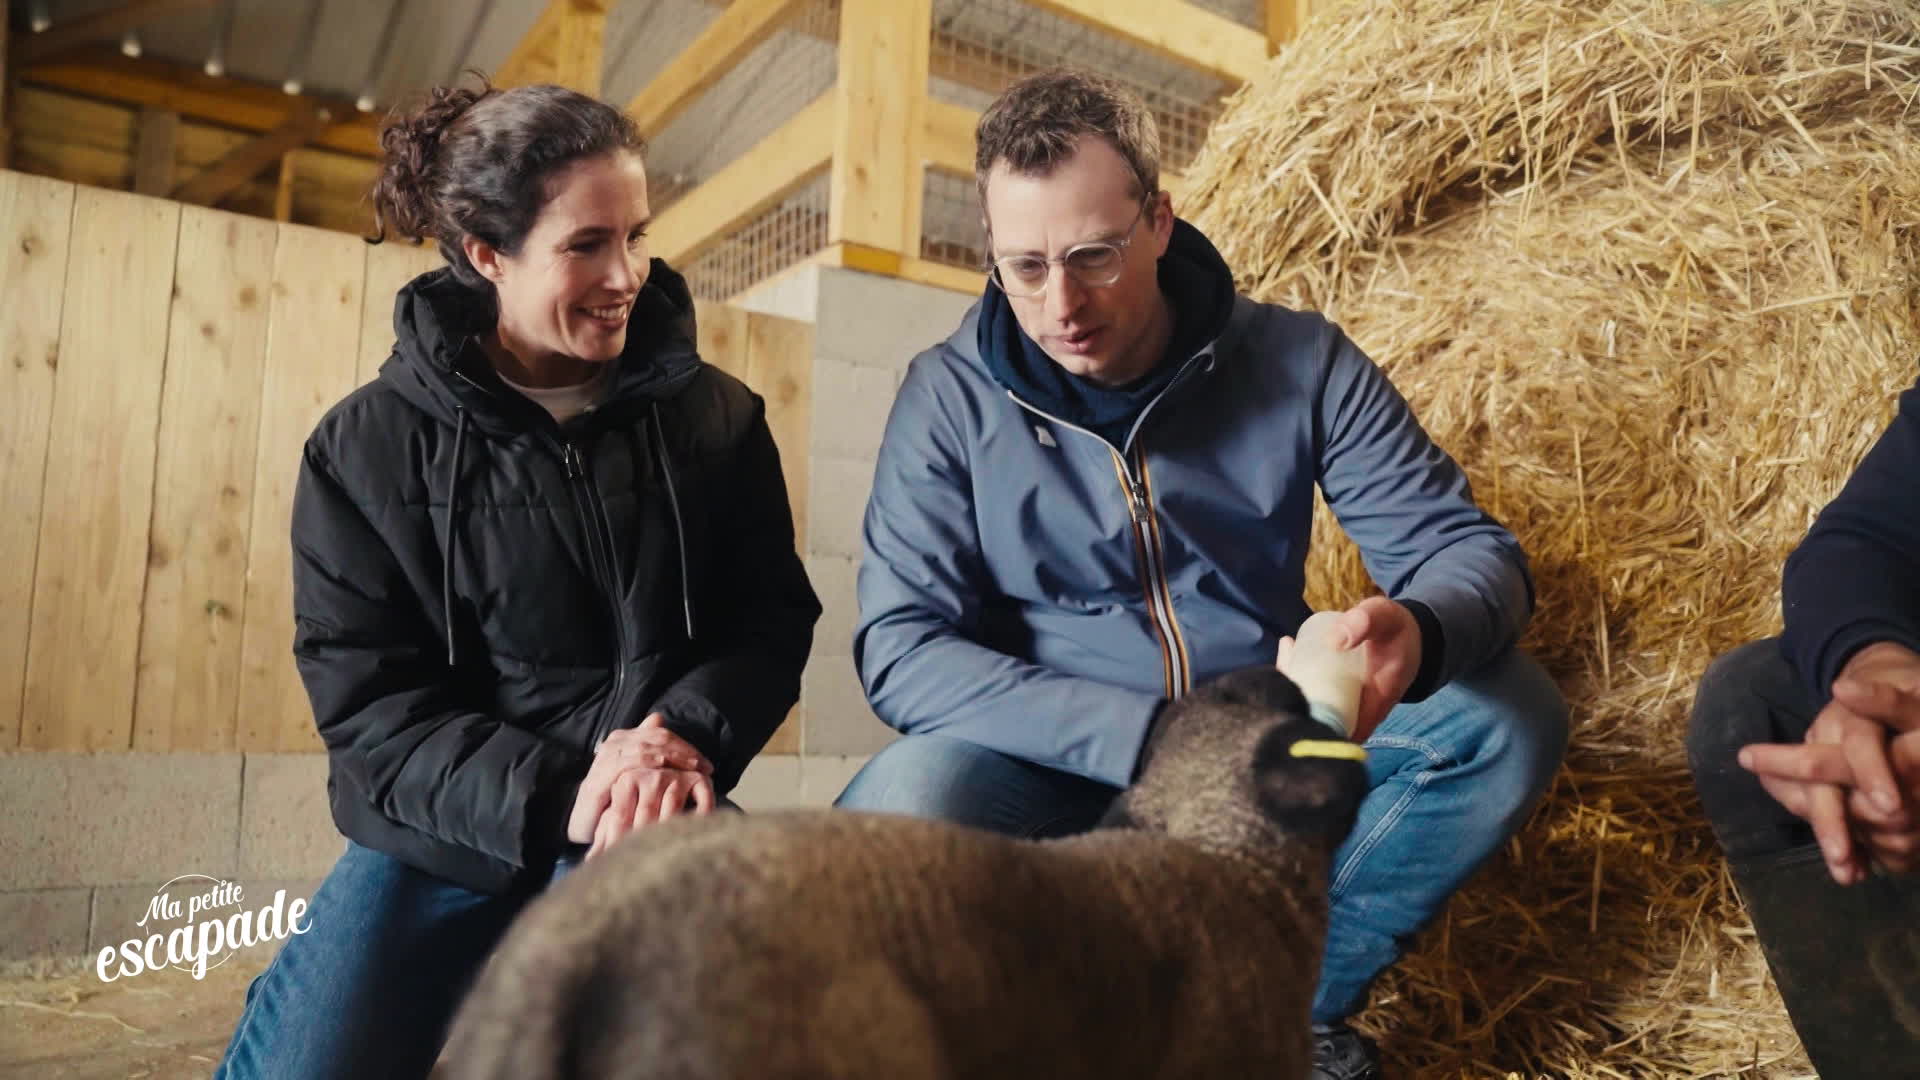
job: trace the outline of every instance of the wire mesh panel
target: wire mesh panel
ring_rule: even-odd
[[[924,173],[923,198],[924,216],[920,255],[925,259],[953,266],[984,270],[986,263],[986,240],[974,179],[969,176],[929,167]]]
[[[663,211],[679,194],[697,186],[765,139],[804,107],[831,89],[837,79],[838,0],[809,0],[796,6],[779,28],[659,132],[650,134],[648,159],[654,212]]]
[[[1071,65],[1109,76],[1139,93],[1155,116],[1161,140],[1163,169],[1182,172],[1198,153],[1231,85],[1213,76],[1141,48],[1104,31],[1038,9],[1024,0],[934,0],[929,93],[936,100],[980,110],[1015,79],[1052,66]],[[984,264],[984,243],[977,195],[970,177],[963,180],[928,169],[922,227],[922,258],[974,269]],[[1254,26],[1262,13],[1260,0],[1207,0],[1199,5]]]
[[[642,90],[724,12],[726,5],[704,0],[650,0],[646,3],[617,3],[610,5],[605,25],[603,91],[609,102],[626,103]]]
[[[1225,17],[1252,29],[1264,31],[1265,25],[1265,12],[1263,0],[1188,0],[1195,6]]]
[[[692,294],[699,300],[725,301],[825,248],[828,234],[828,175],[823,173],[775,206],[752,219],[696,257],[684,270]]]
[[[1181,171],[1193,160],[1219,110],[1219,99],[1230,87],[1220,79],[1142,49],[1107,32],[1040,10],[1023,0],[934,0],[930,92],[934,99],[981,109],[1009,83],[1035,71],[1068,63],[1119,80],[1139,93],[1156,116],[1162,145],[1163,167]]]

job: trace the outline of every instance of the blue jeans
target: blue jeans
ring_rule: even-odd
[[[438,1055],[457,1004],[491,950],[534,892],[489,896],[411,868],[388,855],[351,842],[310,900],[307,933],[288,937],[266,970],[249,984],[243,1012],[214,1080],[273,1077],[291,1080],[425,1078]],[[563,861],[552,875],[557,881],[574,863]]]
[[[1519,829],[1560,765],[1569,733],[1566,706],[1557,686],[1533,660],[1514,649],[1438,690],[1424,701],[1393,708],[1367,742],[1371,792],[1362,804],[1354,830],[1335,856],[1326,955],[1312,1011],[1315,1023],[1339,1023],[1364,1005],[1369,986],[1483,861]],[[906,736],[885,747],[849,784],[835,805],[842,808],[944,819],[1020,836],[1058,836],[1086,830],[1095,824],[1119,790],[1104,784],[1013,758],[970,742],[937,735]]]

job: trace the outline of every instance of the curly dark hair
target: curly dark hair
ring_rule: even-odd
[[[646,144],[632,117],[608,104],[558,85],[532,85],[502,91],[481,78],[479,89],[448,85],[431,89],[415,108],[390,114],[379,133],[383,159],[371,192],[376,220],[370,242],[380,242],[390,234],[417,241],[435,240],[458,281],[491,297],[493,287],[468,261],[461,244],[470,235],[508,255],[516,255],[551,194],[547,181],[574,161],[621,152],[642,153]]]

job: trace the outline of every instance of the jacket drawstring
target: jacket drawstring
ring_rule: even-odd
[[[447,498],[447,515],[443,531],[443,618],[446,632],[447,664],[449,668],[455,667],[457,658],[453,612],[454,529],[464,444],[468,423],[468,415],[465,408],[455,405],[457,420]]]
[[[691,594],[691,583],[685,536],[685,530],[661,420],[659,403],[651,402],[652,425],[662,472],[665,479],[669,502],[674,521],[682,585],[683,611],[688,639],[693,640],[695,636],[695,624]]]

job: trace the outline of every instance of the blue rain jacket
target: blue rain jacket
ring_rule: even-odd
[[[1386,595],[1427,605],[1442,629],[1442,683],[1511,647],[1531,615],[1534,590],[1516,538],[1474,504],[1464,472],[1428,437],[1388,378],[1335,326],[1322,317],[1236,297],[1222,333],[1191,356],[1139,416],[1123,448],[1024,402],[995,378],[978,342],[979,303],[951,336],[913,359],[887,423],[865,519],[853,659],[875,714],[902,733],[941,733],[1117,786],[1128,783],[1152,718],[1165,701],[1220,672],[1273,660],[1277,644],[1310,614],[1302,595],[1316,482]],[[1176,226],[1175,247],[1208,242],[1183,221]],[[991,286],[981,304],[1007,303]]]

